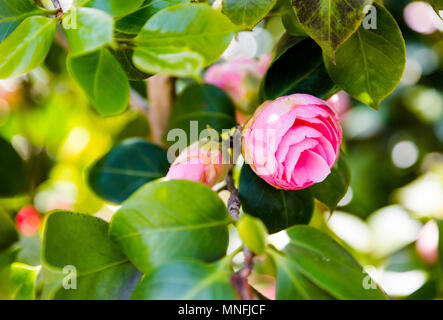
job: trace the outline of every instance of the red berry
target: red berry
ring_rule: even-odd
[[[16,217],[16,226],[20,234],[25,236],[29,236],[33,235],[38,232],[39,229],[42,222],[42,218],[34,206],[30,205],[26,205],[19,211]]]

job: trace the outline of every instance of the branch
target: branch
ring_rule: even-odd
[[[162,145],[164,145],[162,138],[168,127],[169,118],[172,108],[175,95],[175,78],[161,74],[156,74],[148,79],[148,94],[150,103],[149,104],[148,116],[150,123],[153,142]]]
[[[235,186],[232,174],[233,174],[233,168],[235,164],[240,153],[240,150],[237,150],[241,145],[242,126],[238,125],[234,132],[229,141],[232,152],[230,162],[231,160],[231,167],[226,178],[226,182],[227,188],[230,193],[230,196],[227,203],[228,211],[231,217],[235,220],[239,220],[239,212],[241,204],[239,197],[239,192]]]
[[[61,4],[60,6],[59,0],[52,0],[52,1],[54,8],[59,9],[61,9]]]
[[[241,204],[238,191],[234,184],[234,182],[232,174],[232,169],[230,169],[226,178],[226,182],[228,190],[230,193],[230,197],[229,197],[227,205],[229,214],[234,220],[239,220],[239,212]]]
[[[231,277],[232,284],[238,293],[241,300],[252,300],[253,298],[252,290],[248,282],[248,278],[251,273],[253,269],[253,260],[254,256],[255,256],[253,252],[246,248],[244,250],[245,262],[245,266],[241,269]]]

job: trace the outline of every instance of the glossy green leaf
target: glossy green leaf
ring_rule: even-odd
[[[76,81],[84,91],[89,98],[96,109],[101,115],[108,116],[116,115],[123,112],[127,108],[129,101],[129,82],[125,72],[117,61],[108,50],[102,49],[90,54],[78,57],[69,56],[67,60],[67,64],[71,74]]]
[[[337,205],[340,201],[345,195],[348,189],[350,182],[351,175],[349,165],[346,157],[342,151],[335,165],[331,170],[330,174],[323,182],[316,184],[311,187],[314,197],[323,203],[332,211],[336,210]]]
[[[243,27],[247,29],[251,29],[266,16],[276,3],[276,0],[223,0],[222,5],[222,9],[223,13],[227,15],[234,23]]]
[[[281,15],[283,25],[285,28],[287,33],[288,33],[293,36],[305,36],[307,35],[303,27],[298,18],[294,9],[291,4],[291,0],[284,0],[284,2]]]
[[[11,274],[11,266],[15,260],[18,251],[15,247],[5,251],[0,250],[0,299],[5,300],[10,299],[11,289],[10,272]]]
[[[114,16],[122,16],[130,13],[138,9],[142,5],[144,0],[88,0],[84,0],[82,4],[86,6],[104,11]]]
[[[127,199],[131,194],[144,184],[150,181],[158,179],[166,175],[170,165],[168,161],[166,151],[158,146],[140,138],[133,138],[125,141],[114,148],[107,154],[97,161],[90,170],[88,179],[91,187],[99,196],[111,202],[120,203]]]
[[[151,131],[149,123],[147,118],[145,114],[138,111],[134,111],[132,118],[128,122],[118,134],[115,139],[116,143],[120,143],[124,140],[131,138],[144,138],[148,137]],[[145,83],[142,84],[145,85]]]
[[[133,59],[136,66],[147,73],[157,73],[161,72],[173,75],[182,76],[190,75],[196,77],[200,74],[203,67],[216,61],[227,47],[234,36],[235,26],[228,18],[216,10],[205,4],[183,4],[169,7],[162,10],[149,19],[135,40],[137,45],[135,50]]]
[[[203,56],[186,48],[162,47],[150,47],[140,46],[134,51],[133,60],[135,66],[146,72],[155,74],[157,73],[161,73],[184,77],[186,76],[197,77],[199,76],[205,64]]]
[[[372,107],[377,108],[381,101],[393,91],[398,85],[401,79],[405,66],[406,57],[405,44],[399,28],[394,19],[389,12],[380,5],[376,5],[377,15],[377,29],[366,29],[362,26],[358,30],[337,52],[335,65],[325,57],[325,63],[329,74],[336,84],[338,85],[353,97]]]
[[[30,266],[20,263],[14,263],[11,265],[10,278],[10,282],[11,294],[10,298],[13,300],[35,300],[36,296],[36,281],[38,274],[40,270],[40,267],[34,267]]]
[[[243,242],[246,247],[252,251],[257,255],[263,253],[266,247],[266,238],[267,232],[266,227],[261,220],[251,216],[247,214],[243,214],[240,220],[237,224],[237,228],[239,235]]]
[[[122,208],[115,214],[111,223],[110,235],[122,248],[131,261],[141,270],[147,273],[156,267],[174,260],[192,258],[207,261],[214,261],[225,255],[228,243],[228,233],[227,226],[230,222],[226,207],[218,195],[205,185],[199,183],[183,180],[174,180],[161,182],[152,182],[145,185],[124,202]]]
[[[132,59],[134,51],[128,48],[121,48],[123,49],[113,50],[111,49],[110,51],[123,68],[129,80],[138,81],[147,79],[150,75],[144,72],[139,70],[134,64]]]
[[[19,237],[15,227],[14,223],[9,215],[0,209],[0,252],[8,248],[19,239]]]
[[[360,25],[364,17],[364,11],[366,7],[372,3],[372,0],[354,0],[350,1],[340,0],[312,0],[308,1],[302,0],[293,0],[292,3],[296,11],[298,18],[308,35],[312,38],[322,47],[323,51],[330,59],[334,59],[335,53],[339,46],[343,44],[357,29]]]
[[[240,175],[239,190],[240,198],[242,203],[243,211],[262,220],[270,233],[275,233],[296,224],[308,224],[312,217],[314,206],[312,192],[308,189],[304,190],[290,191],[277,189],[267,183],[253,172],[249,165],[244,164]]]
[[[44,60],[49,50],[55,35],[56,25],[56,20],[44,17],[36,16],[25,19],[0,45],[0,79],[4,79],[20,75],[30,71],[41,64]]]
[[[142,6],[132,13],[116,21],[116,29],[122,32],[133,34],[137,34],[142,29],[145,24],[149,19],[151,17],[158,12],[163,9],[170,6],[185,3],[190,3],[192,0],[145,0]]]
[[[112,17],[103,11],[91,8],[79,8],[70,12],[73,17],[67,15],[65,19],[75,20],[67,24],[63,23],[64,29],[71,51],[71,55],[74,56],[82,55],[96,50],[107,45],[111,45],[113,41],[113,30],[114,22]]]
[[[276,252],[273,256],[277,265],[276,294],[276,300],[325,300],[334,299],[330,295],[321,289],[313,283],[297,269],[297,267],[291,259]]]
[[[290,42],[283,51],[274,58],[261,84],[261,96],[263,100],[273,100],[279,97],[297,93],[311,94],[323,99],[334,86],[334,84],[328,75],[323,62],[322,51],[320,47],[311,39],[294,38],[289,40]]]
[[[0,137],[0,197],[10,197],[25,193],[28,188],[28,176],[25,162],[22,159],[9,142]]]
[[[177,261],[165,265],[155,270],[143,279],[136,288],[131,298],[134,300],[231,300],[235,299],[235,293],[230,282],[230,273],[224,270],[198,262],[184,261]]]
[[[354,300],[365,299],[371,300],[386,299],[385,295],[379,288],[373,289],[364,287],[365,279],[369,276],[364,272],[362,267],[346,250],[330,237],[324,233],[314,228],[305,226],[295,226],[287,230],[288,235],[290,239],[290,243],[285,247],[284,252],[291,262],[293,267],[316,285],[332,296],[339,299],[350,299]]]
[[[207,84],[190,84],[177,98],[173,107],[174,112],[171,114],[168,131],[177,128],[185,131],[190,144],[199,139],[200,137],[191,135],[191,121],[198,121],[198,127],[196,132],[200,133],[209,126],[211,128],[222,134],[223,129],[229,130],[236,125],[235,114],[235,108],[231,99],[224,91],[217,87]]]
[[[44,273],[45,282],[49,284],[48,277],[55,274],[65,277],[74,276],[72,266],[76,271],[76,290],[65,288],[61,285],[66,284],[74,285],[67,278],[64,283],[59,279],[54,285],[55,289],[51,297],[57,299],[128,299],[140,276],[140,272],[133,267],[117,245],[108,238],[109,223],[93,216],[63,211],[55,211],[47,218],[43,242],[42,258],[46,273]],[[70,269],[65,269],[66,265]]]
[[[12,1],[0,1],[0,43],[26,18],[30,16],[35,15],[42,14],[46,12],[45,10],[39,7],[31,0],[16,0]]]

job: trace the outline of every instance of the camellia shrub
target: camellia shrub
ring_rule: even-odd
[[[41,177],[30,176],[29,164],[36,159],[24,160],[15,143],[0,138],[0,197],[25,204],[19,212],[0,208],[0,297],[20,299],[388,299],[386,295],[340,241],[313,222],[317,211],[334,211],[348,189],[351,177],[341,125],[344,92],[355,100],[375,109],[399,85],[406,63],[405,44],[397,22],[380,0],[232,0],[210,1],[174,0],[79,0],[73,1],[45,0],[0,0],[0,79],[22,79],[45,67],[60,80],[56,92],[69,90],[61,83],[72,81],[78,93],[51,103],[51,111],[80,97],[86,101],[92,124],[99,133],[117,129],[103,124],[107,120],[137,113],[109,148],[96,144],[98,154],[82,176],[95,195],[94,201],[104,201],[114,211],[104,218],[96,216],[96,202],[86,201],[79,213],[67,202],[57,202],[42,214],[33,204],[36,191],[49,177],[44,160],[51,164],[51,156],[41,157],[34,169]],[[270,51],[255,56],[226,58],[225,53],[245,32],[254,33],[257,26],[268,28],[270,19],[279,20],[282,30]],[[33,235],[42,240],[35,249],[37,267],[17,262],[17,240]],[[53,139],[61,134],[58,129],[70,116],[56,116],[47,130]],[[270,236],[278,233],[286,237],[286,246],[277,248],[269,240]],[[81,136],[85,132],[77,126],[75,132]]]

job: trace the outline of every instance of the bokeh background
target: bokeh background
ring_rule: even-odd
[[[351,186],[336,211],[332,215],[322,206],[318,204],[312,224],[328,232],[344,244],[390,296],[397,298],[429,299],[443,296],[438,285],[443,279],[437,253],[438,229],[434,219],[443,219],[443,20],[427,3],[419,1],[392,0],[383,2],[401,26],[407,49],[407,65],[401,84],[381,105],[377,111],[352,99],[343,92],[336,96],[342,115],[341,120],[345,138],[345,146],[352,172]],[[70,78],[65,67],[66,50],[55,43],[44,65],[23,77],[0,81],[0,136],[8,140],[27,162],[32,184],[29,195],[14,198],[0,199],[0,209],[21,216],[37,214],[42,217],[53,209],[65,209],[92,214],[108,219],[117,208],[114,204],[105,203],[92,192],[85,181],[88,168],[118,142],[129,137],[149,137],[149,124],[145,115],[149,106],[145,82],[131,82],[134,98],[131,110],[118,117],[102,118],[92,109],[83,93]],[[257,26],[252,32],[241,32],[222,57],[227,60],[242,56],[257,57],[270,52],[284,31],[280,17],[271,18]],[[40,234],[32,224],[21,229],[19,261],[34,266],[40,265]],[[285,245],[286,235],[282,232],[269,237],[277,248]],[[268,279],[257,276],[255,280],[258,287],[269,285]],[[181,91],[190,81],[178,80],[177,91]],[[70,1],[65,1],[62,5],[69,6]]]

